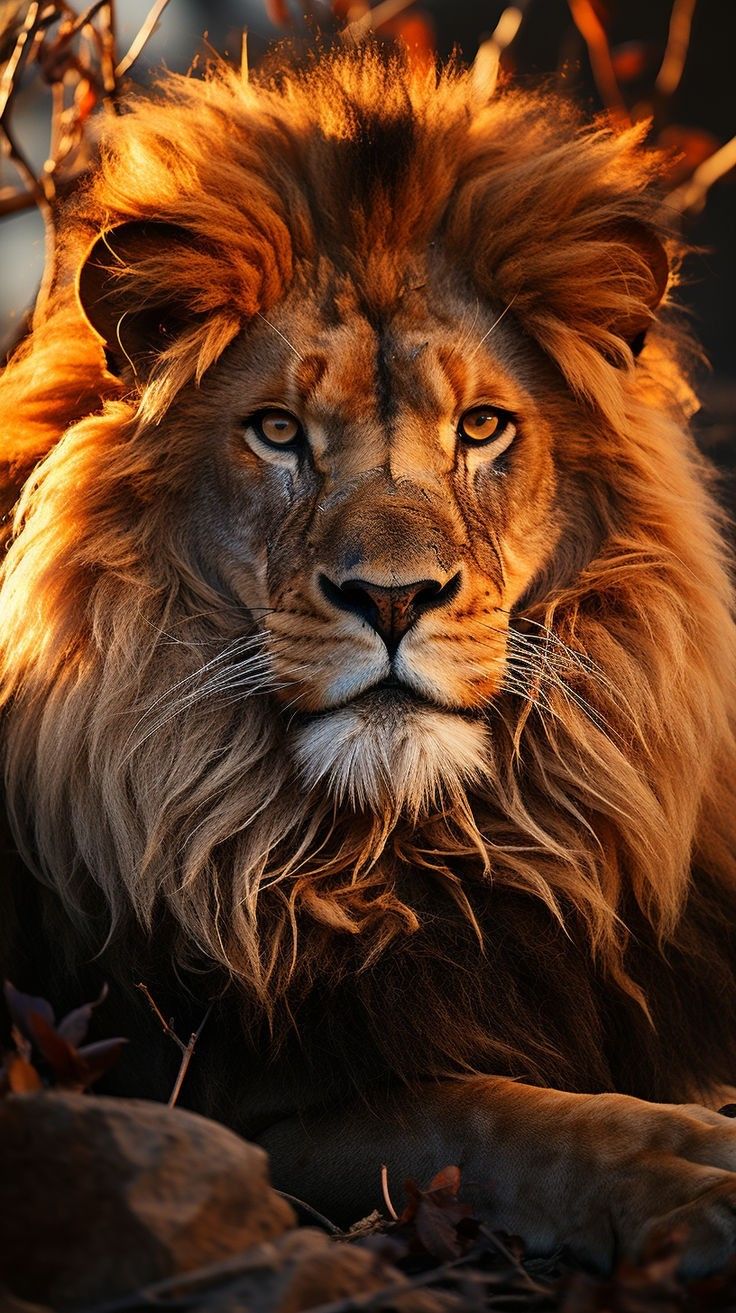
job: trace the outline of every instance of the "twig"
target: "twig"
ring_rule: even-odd
[[[366,9],[362,16],[349,22],[346,27],[342,29],[340,36],[344,39],[360,41],[368,32],[377,30],[382,26],[391,21],[414,4],[416,0],[381,0],[375,7]]]
[[[479,45],[472,67],[473,87],[477,98],[482,101],[488,101],[494,94],[499,74],[501,56],[515,39],[524,19],[529,0],[519,0],[516,4],[510,5],[503,11],[495,28],[490,37]]]
[[[9,187],[5,187],[0,190],[0,218],[31,208],[36,205],[36,192],[31,190],[24,191]]]
[[[656,91],[661,97],[671,98],[681,81],[689,49],[693,18],[698,0],[673,0],[669,26],[667,44],[655,84]]]
[[[689,179],[674,190],[667,198],[666,206],[668,210],[674,209],[678,213],[690,212],[695,213],[702,207],[712,186],[729,172],[736,167],[736,135],[701,163]]]
[[[144,22],[137,33],[126,54],[115,67],[115,75],[117,79],[122,79],[128,72],[137,60],[154,31],[161,16],[170,0],[156,0]]]
[[[182,1053],[182,1058],[175,1082],[168,1100],[168,1107],[174,1107],[177,1101],[197,1044],[206,1023],[212,1011],[212,1002],[208,1007],[197,1030],[191,1033],[189,1039],[186,1043],[181,1039],[174,1029],[172,1024],[167,1022],[144,982],[138,982],[136,986],[143,994],[166,1035],[175,1043]]]
[[[66,0],[32,0],[22,15],[12,51],[0,77],[0,144],[22,179],[22,186],[0,188],[0,218],[36,207],[44,219],[46,239],[46,265],[37,305],[43,301],[52,274],[55,240],[54,201],[72,186],[80,168],[86,166],[95,149],[94,139],[87,132],[87,121],[90,116],[89,101],[116,110],[120,78],[130,70],[154,30],[168,0],[156,0],[126,55],[118,62],[116,56],[114,0],[93,0],[78,13]],[[22,76],[31,67],[51,89],[51,115],[48,157],[38,174],[33,169],[10,122]],[[75,50],[73,43],[81,40],[81,46]]]
[[[102,7],[101,14],[105,15],[106,21],[103,22],[99,39],[100,49],[100,63],[105,96],[109,104],[116,110],[118,88],[116,66],[116,41],[114,0],[108,0],[107,4]]]
[[[549,1294],[548,1289],[536,1282],[513,1253],[500,1239],[497,1234],[485,1226],[481,1226],[480,1233],[506,1259],[528,1288],[539,1294]]]
[[[60,38],[60,44],[66,44],[80,31],[91,23],[93,19],[102,9],[108,5],[109,0],[96,0],[86,10],[73,21],[68,29],[63,34]]]
[[[12,55],[9,60],[0,83],[0,131],[5,144],[5,152],[12,162],[30,193],[42,217],[44,226],[44,271],[37,299],[37,306],[43,305],[47,297],[52,276],[56,237],[52,203],[55,193],[54,179],[46,173],[38,179],[15,138],[10,121],[13,103],[23,70],[41,25],[51,22],[50,14],[43,14],[38,0],[33,0],[28,9]]]
[[[274,1192],[293,1206],[306,1212],[335,1238],[345,1238],[346,1233],[322,1213],[313,1206],[305,1201],[282,1190],[278,1190]]]
[[[25,19],[17,38],[13,52],[6,64],[0,83],[0,121],[4,118],[32,44],[40,19],[40,6],[37,0],[33,0],[26,13]]]
[[[629,124],[631,120],[620,90],[614,69],[609,45],[605,30],[590,0],[568,0],[569,9],[575,25],[586,43],[590,60],[591,70],[603,104],[617,120],[623,124]]]
[[[138,982],[135,987],[142,992],[163,1030],[180,1048],[184,1053],[186,1046],[176,1033],[171,1025],[167,1022],[144,982]]]
[[[393,1221],[398,1221],[398,1214],[396,1211],[391,1198],[388,1185],[388,1171],[386,1163],[381,1165],[381,1186],[383,1199],[389,1214]]]

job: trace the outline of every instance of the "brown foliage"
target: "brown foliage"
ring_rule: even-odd
[[[106,1039],[89,1044],[83,1044],[95,1008],[105,1001],[107,990],[103,991],[98,999],[75,1009],[57,1022],[52,1007],[46,999],[29,995],[17,990],[10,981],[5,981],[4,994],[11,1021],[14,1049],[4,1055],[0,1071],[0,1093],[28,1093],[44,1088],[44,1073],[55,1087],[83,1091],[101,1078],[118,1059],[127,1040],[123,1038]]]

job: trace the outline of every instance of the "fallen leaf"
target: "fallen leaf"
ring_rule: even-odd
[[[5,1064],[5,1071],[8,1091],[15,1094],[23,1094],[36,1092],[44,1087],[40,1076],[33,1064],[19,1054],[15,1053],[8,1055]]]
[[[108,985],[104,984],[98,998],[68,1013],[56,1027],[58,1034],[68,1041],[72,1045],[79,1046],[86,1036],[93,1012],[98,1007],[105,1001],[108,993]]]
[[[4,994],[12,1022],[29,1040],[33,1038],[29,1029],[28,1020],[31,1015],[37,1015],[43,1018],[47,1024],[53,1027],[55,1023],[55,1016],[50,1004],[45,998],[28,995],[16,989],[12,983],[7,979],[4,983]]]

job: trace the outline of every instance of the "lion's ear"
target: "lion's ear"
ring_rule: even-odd
[[[617,225],[611,234],[617,246],[624,247],[628,258],[625,262],[626,268],[632,271],[629,278],[624,275],[628,303],[614,321],[613,331],[629,345],[634,356],[638,356],[644,344],[645,338],[667,289],[670,271],[669,261],[664,245],[653,229],[635,220],[627,220]]]
[[[111,372],[120,374],[130,367],[136,375],[146,375],[157,358],[186,326],[198,317],[182,294],[177,295],[175,290],[182,280],[174,275],[193,253],[194,242],[192,235],[176,225],[152,220],[126,222],[103,233],[95,239],[80,269],[77,286],[79,300],[88,322],[104,341],[107,361]]]

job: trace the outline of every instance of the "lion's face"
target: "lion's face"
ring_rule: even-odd
[[[556,510],[555,421],[560,422],[560,403],[550,374],[498,310],[465,293],[429,260],[405,274],[397,303],[382,315],[363,308],[348,278],[331,273],[318,286],[300,287],[238,339],[206,383],[187,424],[198,426],[210,458],[196,521],[207,563],[267,635],[271,680],[296,758],[306,778],[325,782],[337,795],[378,809],[397,796],[413,809],[483,770],[489,707],[513,672],[507,663],[507,617],[552,553],[563,529]]]

